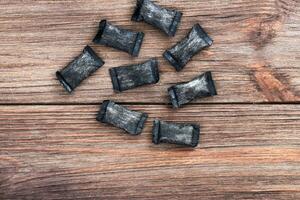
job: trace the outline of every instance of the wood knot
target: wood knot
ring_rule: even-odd
[[[266,65],[262,65],[258,63],[251,66],[253,79],[252,79],[254,82],[258,91],[259,91],[265,96],[267,101],[274,102],[283,102],[292,101],[290,102],[299,101],[300,97],[293,93],[289,87],[288,81],[283,79],[289,79],[283,74],[277,74],[273,71],[272,70],[272,66]]]
[[[250,22],[250,29],[249,36],[250,42],[254,44],[256,48],[256,49],[260,49],[264,47],[269,43],[273,40],[272,39],[276,37],[276,33],[281,29],[282,25],[282,20],[280,16],[279,15],[275,15],[266,19],[260,19],[257,23],[257,19],[254,23],[254,21]]]

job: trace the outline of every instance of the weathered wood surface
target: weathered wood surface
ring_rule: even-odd
[[[176,8],[183,12],[182,23],[175,38],[169,38],[149,25],[129,21],[135,5],[135,0],[59,0],[0,0],[0,199],[57,199],[263,199],[300,199],[300,103],[300,26],[300,0],[217,0],[213,1],[171,0],[155,1],[162,5]],[[160,63],[161,79],[159,83],[116,94],[112,90],[108,68],[139,62],[156,56]],[[149,113],[150,118],[142,135],[135,137],[124,134],[119,129],[96,122],[95,116],[103,99],[114,100],[131,108]],[[89,43],[107,63],[70,95],[66,93],[55,78],[55,72],[66,65]],[[177,73],[162,57],[162,53],[185,35],[194,23],[200,23],[215,41],[212,47],[195,56],[182,72]],[[90,44],[98,28],[98,21],[105,19],[129,29],[144,31],[146,35],[139,58],[135,58],[114,49]],[[172,110],[168,102],[166,89],[176,82],[187,81],[206,70],[211,70],[216,81],[219,96],[196,101],[178,110]],[[201,124],[200,146],[193,150],[172,145],[155,145],[151,143],[152,122],[155,118],[180,122],[196,122]]]
[[[115,128],[94,121],[99,106],[68,106],[1,106],[0,114],[0,199],[139,199],[270,199],[300,199],[300,105],[197,105],[186,107],[175,112],[164,106],[129,106],[129,108],[148,112],[150,117],[146,124],[145,132],[140,136],[130,136]],[[200,146],[192,150],[188,148],[181,148],[171,145],[155,145],[151,143],[151,135],[152,121],[156,117],[164,120],[184,122],[196,122],[201,124],[201,139]]]
[[[142,23],[131,22],[130,18],[135,5],[135,0],[112,0],[108,1],[94,0],[54,1],[50,0],[36,1],[0,0],[0,104],[12,103],[97,103],[107,98],[123,102],[154,102],[161,103],[167,101],[166,89],[172,84],[181,81],[186,81],[207,70],[213,71],[217,84],[219,96],[197,102],[292,102],[299,101],[300,95],[300,4],[299,0],[267,0],[193,1],[185,0],[159,1],[159,4],[176,8],[183,12],[183,18],[176,37],[169,38],[149,25]],[[97,31],[99,21],[104,18],[126,28],[145,31],[146,37],[139,57],[135,59],[124,53],[105,47],[93,45],[98,53],[105,59],[106,65],[93,76],[82,84],[73,95],[69,96],[58,83],[54,75],[56,70],[60,69],[77,56],[86,44],[90,44]],[[144,60],[151,57],[158,57],[160,62],[161,80],[159,84],[132,90],[119,94],[114,94],[108,73],[109,68]],[[195,57],[182,72],[178,73],[161,57],[162,53],[185,35],[192,25],[198,21],[215,41],[213,46]]]

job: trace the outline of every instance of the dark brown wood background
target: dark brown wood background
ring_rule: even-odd
[[[149,25],[129,21],[135,5],[135,0],[60,0],[0,0],[0,199],[161,199],[300,199],[300,0],[157,0],[159,4],[183,11],[183,18],[176,37],[169,38]],[[151,57],[159,57],[161,77],[159,84],[139,88],[118,94],[114,94],[108,72],[110,67],[139,62]],[[90,44],[107,63],[87,80],[70,96],[66,93],[55,78],[55,71],[61,68],[78,55],[86,44]],[[200,23],[215,41],[213,46],[194,57],[182,72],[177,73],[161,56],[164,50],[182,38],[194,23]],[[146,35],[139,59],[113,49],[91,44],[100,20],[105,18],[126,28],[144,31]],[[95,117],[101,103],[104,99],[112,99],[131,108],[149,113],[150,117],[141,136],[132,137],[113,127],[97,123]],[[213,71],[219,95],[215,97],[199,100],[178,110],[172,110],[165,90],[172,84],[187,80],[207,70]],[[152,121],[156,118],[181,122],[196,122],[201,124],[201,144],[195,149],[183,148],[171,145],[152,145],[151,140]]]

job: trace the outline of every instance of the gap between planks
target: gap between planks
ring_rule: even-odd
[[[186,107],[189,105],[296,105],[300,104],[300,102],[203,102],[201,103],[189,103],[189,104],[184,107]],[[72,106],[81,105],[100,105],[103,103],[101,102],[97,103],[21,103],[23,104],[17,103],[0,103],[0,106],[55,106],[68,105]],[[158,103],[138,102],[125,102],[113,101],[115,102],[122,105],[145,105],[149,106],[153,105],[154,106],[159,105],[159,106],[163,105],[167,106],[171,108],[171,103]]]

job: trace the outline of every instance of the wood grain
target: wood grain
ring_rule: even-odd
[[[183,12],[182,23],[175,38],[169,38],[148,24],[129,21],[135,5],[135,0],[59,0],[0,0],[0,200],[16,200],[108,199],[226,199],[230,200],[251,199],[275,200],[300,199],[300,45],[300,0],[230,0],[198,1],[185,0],[155,1],[162,5],[175,8]],[[158,84],[139,88],[117,94],[113,92],[108,68],[139,62],[155,56],[160,62],[161,79]],[[90,44],[107,63],[70,95],[66,93],[55,78],[55,72],[66,65],[81,52],[85,44]],[[182,38],[195,23],[200,23],[214,40],[213,46],[194,57],[182,72],[177,73],[161,56],[164,51]],[[135,58],[114,49],[95,45],[91,42],[96,33],[100,19],[105,19],[129,29],[144,31],[146,35],[140,56]],[[142,135],[135,137],[127,135],[120,130],[94,120],[103,99],[114,100],[132,109],[147,112],[150,116]],[[175,83],[188,80],[207,70],[212,70],[219,96],[198,100],[178,110],[172,110],[168,104],[167,88]],[[200,123],[201,127],[200,145],[194,149],[168,145],[155,145],[151,143],[152,120],[157,118],[168,121]]]
[[[142,23],[131,22],[130,19],[136,0],[113,0],[109,1],[93,0],[89,1],[77,0],[64,0],[59,1],[45,0],[35,1],[1,0],[0,8],[0,103],[4,104],[73,103],[98,103],[105,99],[111,99],[123,102],[149,102],[164,103],[168,101],[166,91],[169,86],[175,83],[189,80],[198,74],[208,70],[212,70],[217,84],[219,96],[196,101],[204,102],[299,102],[300,98],[300,7],[299,0],[263,0],[199,1],[178,0],[174,1],[158,1],[162,5],[175,8],[183,12],[183,20],[175,38],[169,38],[149,25]],[[68,95],[58,83],[54,74],[79,54],[86,44],[90,44],[97,31],[98,22],[105,18],[117,25],[134,30],[143,30],[146,34],[140,57],[135,59],[124,53],[109,48],[92,45],[106,62],[105,66],[98,71],[81,85],[73,95]],[[160,83],[154,86],[148,86],[128,91],[121,94],[114,94],[108,73],[109,68],[125,64],[135,63],[151,57],[158,57],[160,62],[161,79]],[[171,46],[185,35],[192,25],[198,22],[203,26],[215,41],[213,46],[196,56],[183,72],[177,73],[161,56],[164,50]]]
[[[191,105],[179,110],[174,111],[166,106],[159,106],[127,105],[130,109],[147,111],[150,117],[146,124],[144,132],[139,136],[130,136],[125,134],[119,129],[94,121],[99,106],[89,106],[68,105],[60,106],[0,106],[0,199],[154,199],[259,199],[300,199],[300,105],[290,105]],[[201,123],[200,145],[196,149],[183,148],[172,145],[155,145],[151,143],[151,135],[152,121],[156,118],[172,121]]]

